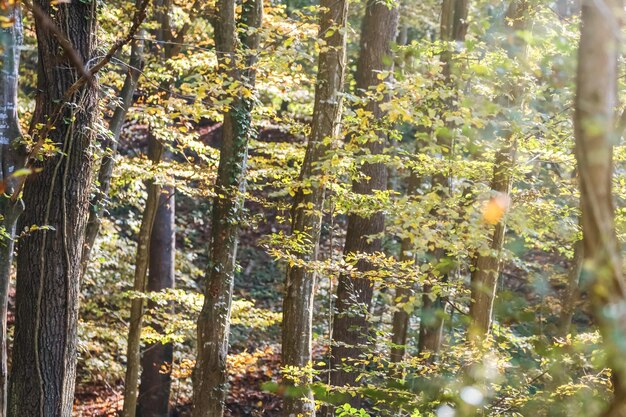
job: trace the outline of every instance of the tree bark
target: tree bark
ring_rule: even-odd
[[[339,134],[342,109],[342,96],[345,73],[346,45],[346,25],[348,9],[348,1],[322,0],[321,9],[319,39],[322,46],[318,59],[318,69],[311,135],[308,142],[304,161],[300,175],[301,188],[297,191],[292,209],[292,235],[307,236],[307,246],[303,252],[296,253],[303,265],[308,265],[317,260],[325,190],[323,163]],[[306,368],[312,366],[312,319],[316,273],[306,266],[296,264],[287,268],[283,306],[282,339],[282,364],[289,367]],[[285,396],[283,402],[283,416],[288,417],[315,415],[315,406],[311,390],[307,387],[311,382],[311,378],[307,372],[301,380],[292,381],[304,391],[299,395]],[[326,36],[331,30],[333,35]]]
[[[558,329],[557,329],[559,337],[566,337],[570,332],[576,306],[579,296],[579,282],[582,269],[584,256],[583,251],[583,243],[581,239],[574,244],[574,254],[568,275],[568,279],[565,298],[563,301],[563,308],[559,320]]]
[[[414,292],[412,288],[404,286],[396,287],[395,298],[396,310],[393,315],[392,322],[392,335],[391,339],[392,345],[390,356],[391,363],[398,363],[402,361],[405,355],[410,315],[404,308],[409,299]],[[402,243],[402,253],[399,261],[408,261],[415,258],[411,251],[410,239],[405,238]],[[398,372],[393,371],[395,376],[400,376]]]
[[[149,272],[147,284],[147,291],[156,292],[175,287],[175,189],[171,186],[164,186],[160,195],[150,241]],[[169,401],[171,385],[171,367],[173,356],[173,344],[157,342],[145,346],[141,359],[142,372],[138,398],[138,417],[169,417]]]
[[[612,191],[613,177],[613,154],[615,111],[617,103],[617,90],[618,58],[620,51],[621,22],[624,16],[624,6],[622,0],[607,0],[600,2],[589,0],[583,2],[580,40],[578,56],[577,85],[574,120],[576,143],[576,157],[578,163],[581,197],[584,260],[582,273],[591,284],[592,303],[602,336],[608,365],[612,368],[615,394],[612,403],[603,416],[608,417],[626,416],[626,363],[623,359],[626,354],[623,341],[626,334],[626,317],[624,307],[626,300],[626,284],[622,271],[623,265],[618,241],[616,235],[614,219],[615,213]]]
[[[35,230],[18,242],[16,318],[13,357],[9,388],[8,415],[12,417],[71,417],[76,371],[76,341],[81,261],[91,181],[92,158],[89,152],[94,140],[95,122],[98,113],[97,102],[97,83],[88,81],[75,93],[64,107],[48,136],[51,141],[60,144],[61,151],[34,165],[42,171],[26,178],[23,196],[26,208],[18,223],[20,231],[35,225],[51,228]],[[61,47],[57,38],[47,31],[46,23],[37,17],[35,23],[38,47],[38,93],[32,127],[32,135],[37,137],[36,125],[48,123],[48,117],[55,112],[67,89],[80,78],[80,74],[72,68],[67,55],[59,55]],[[96,2],[76,2],[53,5],[48,1],[39,0],[34,3],[58,26],[59,31],[68,38],[81,62],[88,62],[95,56]]]
[[[8,197],[13,193],[15,184],[11,174],[23,166],[24,156],[17,144],[21,136],[21,132],[17,110],[18,106],[18,87],[20,52],[23,36],[23,30],[19,2],[2,10],[2,16],[14,24],[0,30],[0,42],[3,50],[2,63],[0,74],[0,92],[2,100],[0,106],[0,180],[3,187],[0,197],[0,225],[4,229],[0,242],[0,417],[6,417],[8,380],[7,351],[7,320],[8,296],[14,253],[14,243],[17,221],[23,210],[23,202],[19,200],[15,202]]]
[[[159,257],[164,256],[168,259],[172,254],[165,253],[161,254],[157,252],[161,248],[169,250],[170,245],[174,245],[173,241],[153,250],[151,244],[155,240],[154,233],[155,221],[163,196],[163,187],[154,180],[146,181],[147,189],[147,198],[143,213],[136,258],[134,284],[134,290],[143,294],[147,289],[148,284],[147,272],[150,268],[152,278],[158,281],[157,274],[162,271],[152,272],[152,267],[159,267],[158,262],[169,262]],[[142,296],[131,300],[130,323],[128,341],[127,366],[125,378],[124,404],[122,412],[122,417],[134,417],[140,409],[138,391],[139,374],[141,362],[141,338],[145,301]],[[159,23],[155,31],[155,38],[165,43],[158,53],[164,62],[171,58],[176,52],[174,47],[170,21],[171,4],[170,0],[155,0],[155,7],[156,19]],[[164,156],[168,154],[164,145],[149,131],[148,156],[155,168],[160,164]],[[151,410],[155,410],[164,403],[167,409],[169,398],[169,391],[163,390],[159,392],[151,392]],[[171,82],[167,81],[160,86],[166,91],[165,100],[169,99]],[[101,167],[106,170],[113,169],[112,165]],[[184,36],[185,31],[181,29],[180,37]],[[146,376],[150,375],[152,364]],[[103,175],[110,175],[105,170]],[[142,59],[139,53],[137,59]],[[157,227],[157,233],[162,231]],[[153,252],[156,258],[151,257]]]
[[[131,305],[127,346],[127,358],[124,389],[124,401],[122,413],[122,417],[135,417],[137,408],[137,386],[139,378],[141,335],[145,301],[142,296],[147,287],[147,273],[150,261],[150,246],[154,224],[162,191],[162,186],[152,179],[147,182],[147,197],[139,233],[136,257],[133,290],[137,293],[131,301]],[[150,135],[150,142],[149,157],[155,166],[160,163],[163,152],[163,145],[158,142],[156,138]]]
[[[443,333],[445,306],[443,298],[432,294],[432,285],[425,283],[423,287],[422,304],[418,349],[420,353],[428,352],[436,354],[440,349]],[[455,41],[460,42],[464,41],[467,33],[469,0],[443,0],[440,25],[440,39],[445,42]],[[433,176],[432,183],[433,188],[443,199],[448,195],[450,187],[450,172],[448,170]],[[440,55],[443,66],[444,83],[453,87],[452,70],[452,62],[453,54],[451,50],[447,49]],[[452,149],[452,134],[437,134],[437,143],[444,158],[450,156]],[[431,254],[434,260],[439,264],[446,255],[439,248]],[[448,274],[444,271],[439,279],[444,283],[448,281]],[[450,131],[455,127],[447,122],[446,125]],[[448,100],[447,106],[453,106],[452,101]]]
[[[394,313],[392,321],[392,345],[390,359],[391,363],[398,363],[403,360],[406,349],[410,315],[403,307],[408,302],[409,298],[414,292],[412,286],[399,286],[396,290],[396,305],[400,307]],[[402,240],[401,247],[400,261],[405,262],[415,260],[415,255],[413,249],[413,243],[411,237],[407,237]],[[407,191],[407,195],[411,196],[415,195],[421,183],[421,179],[416,173],[412,172],[408,178]],[[401,376],[394,370],[393,374],[396,376]]]
[[[497,280],[500,268],[500,255],[503,248],[506,231],[506,217],[502,216],[495,225],[488,248],[488,253],[478,253],[471,276],[471,293],[469,339],[477,343],[481,343],[490,331],[492,320],[493,307],[497,288]],[[515,164],[516,145],[516,139],[508,127],[504,127],[501,131],[506,142],[496,155],[491,188],[493,195],[493,204],[505,205],[509,199],[512,183],[512,175]],[[525,42],[517,36],[516,32],[524,29],[527,25],[527,19],[526,15],[529,5],[526,0],[513,0],[508,9],[506,16],[506,22],[502,25],[509,34],[507,43],[503,45],[507,51],[509,58],[521,60],[525,59]],[[513,81],[509,94],[499,100],[504,107],[519,107],[520,88]],[[501,120],[505,126],[511,125],[511,121]]]
[[[354,386],[359,372],[345,369],[343,365],[353,366],[363,353],[368,339],[368,327],[367,318],[371,305],[373,290],[373,283],[367,278],[341,275],[338,282],[336,308],[333,323],[333,343],[331,355],[331,384],[335,386]],[[361,30],[360,51],[356,73],[356,84],[357,94],[364,96],[367,91],[381,83],[378,75],[383,71],[391,69],[393,61],[392,57],[391,44],[396,38],[398,23],[398,6],[390,6],[383,2],[368,0]],[[344,250],[344,257],[352,254],[373,254],[381,250],[380,234],[384,231],[384,213],[378,212],[368,217],[362,217],[357,214],[349,214],[346,239]],[[376,191],[387,189],[387,167],[382,163],[365,162],[360,168],[360,174],[367,179],[354,181],[352,187],[355,194],[371,195]],[[375,126],[384,116],[380,101],[368,100],[363,109],[372,117],[369,121],[375,131],[375,137],[368,140],[363,155],[379,155],[383,153],[386,141],[386,134]],[[356,264],[357,273],[362,274],[375,268],[371,263],[363,260]],[[360,401],[358,396],[352,401],[357,406]]]
[[[469,335],[471,340],[480,343],[488,333],[491,326],[493,307],[496,294],[498,273],[500,268],[500,254],[503,247],[506,230],[506,224],[504,219],[500,219],[495,226],[489,247],[489,252],[478,254],[471,276],[470,326]],[[497,154],[494,166],[494,172],[491,187],[492,191],[499,194],[500,198],[509,198],[512,182],[511,173],[514,163],[514,151],[511,147],[500,150]]]
[[[252,100],[237,92],[232,98],[229,110],[224,114],[223,137],[219,166],[212,211],[212,226],[209,249],[209,262],[204,290],[204,302],[198,321],[198,351],[193,380],[194,391],[193,398],[193,417],[220,417],[224,414],[225,398],[228,390],[226,368],[233,286],[239,228],[244,196],[248,143],[253,133],[251,121]],[[263,9],[262,0],[247,0],[242,7],[241,24],[245,28],[240,39],[246,62],[240,62],[237,58],[238,47],[234,0],[217,0],[217,13],[214,20],[215,42],[218,58],[219,70],[232,80],[240,82],[250,90],[254,89],[256,54],[260,39],[257,29],[261,25]]]

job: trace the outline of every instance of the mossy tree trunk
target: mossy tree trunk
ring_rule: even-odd
[[[230,319],[238,238],[244,200],[248,144],[253,132],[251,124],[252,99],[246,98],[241,89],[233,94],[228,110],[224,115],[222,144],[216,184],[216,196],[213,201],[209,250],[209,262],[204,289],[204,302],[198,321],[198,349],[193,378],[193,417],[221,417],[224,412],[225,400],[228,389],[226,363],[230,326]],[[213,21],[219,69],[231,82],[240,82],[244,89],[254,90],[256,55],[260,39],[259,31],[263,13],[263,0],[246,0],[242,6],[240,37],[236,19],[236,3],[232,0],[217,0],[217,12]]]

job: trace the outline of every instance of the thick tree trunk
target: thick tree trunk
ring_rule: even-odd
[[[141,335],[145,301],[141,294],[145,292],[147,287],[147,273],[150,261],[150,246],[153,228],[162,192],[162,186],[153,180],[148,180],[147,185],[147,196],[138,237],[133,289],[139,296],[131,299],[131,305],[127,346],[127,358],[124,389],[124,403],[121,417],[134,417],[137,409],[137,399],[140,364],[140,355]],[[149,157],[155,166],[160,163],[163,152],[163,146],[151,135],[150,140]]]
[[[614,222],[615,213],[612,193],[613,175],[614,112],[617,105],[617,63],[620,50],[621,24],[624,17],[624,6],[622,0],[606,0],[602,2],[587,0],[583,2],[580,44],[579,45],[575,118],[576,154],[579,172],[581,198],[584,259],[582,273],[591,284],[592,303],[602,336],[608,364],[613,370],[615,396],[610,407],[604,414],[605,417],[626,417],[626,368],[624,342],[626,334],[626,283],[622,271],[623,265]]]
[[[14,192],[14,182],[10,175],[22,166],[24,157],[16,147],[16,142],[21,138],[21,131],[17,112],[18,106],[18,99],[17,94],[18,88],[20,48],[22,44],[23,30],[19,2],[2,10],[2,16],[13,22],[11,26],[0,29],[0,41],[3,53],[0,75],[0,92],[2,101],[0,103],[0,180],[3,186],[0,198],[0,225],[5,231],[0,243],[0,417],[6,417],[8,372],[7,361],[7,319],[8,295],[13,262],[14,242],[17,221],[23,210],[22,200],[14,202],[8,197]]]
[[[224,116],[223,137],[217,181],[215,187],[217,195],[213,201],[212,226],[209,249],[210,258],[204,290],[205,299],[198,321],[198,351],[193,380],[193,417],[221,417],[224,412],[224,405],[227,389],[226,359],[228,351],[229,330],[238,237],[244,194],[248,143],[253,132],[251,125],[252,100],[236,92],[228,111]],[[235,14],[235,2],[231,0],[217,0],[217,14],[214,21],[215,41],[220,70],[232,80],[241,82],[246,88],[254,89],[256,54],[260,39],[259,34],[255,29],[261,26],[263,6],[262,0],[248,0],[242,4],[242,26],[248,29],[240,38],[246,55],[245,70],[239,69],[237,55],[237,32]]]
[[[164,186],[160,196],[150,242],[149,272],[147,284],[147,291],[156,292],[175,287],[175,189],[171,186]],[[169,400],[171,384],[171,367],[173,356],[173,347],[171,343],[159,343],[145,345],[141,359],[141,365],[142,369],[138,400],[138,417],[169,417]]]
[[[317,255],[325,194],[324,174],[322,165],[339,133],[342,109],[342,96],[345,72],[346,38],[345,29],[349,2],[342,0],[323,0],[321,6],[320,29],[319,36],[325,43],[326,47],[321,50],[318,60],[318,70],[313,117],[310,136],[300,176],[301,183],[307,185],[297,191],[292,210],[292,234],[307,236],[307,249],[297,254],[303,265],[293,265],[287,269],[283,307],[282,338],[282,360],[283,366],[302,368],[310,367],[312,359],[312,318],[316,275],[308,266],[317,259]],[[315,406],[311,392],[307,387],[311,382],[309,374],[305,372],[303,379],[292,382],[303,389],[302,395],[285,396],[283,403],[283,413],[284,417],[315,416]],[[332,35],[326,36],[331,29]]]
[[[440,349],[443,333],[445,310],[445,304],[442,297],[431,294],[432,285],[426,283],[423,288],[422,303],[418,348],[420,353],[427,352],[438,353]],[[468,24],[468,16],[469,0],[443,0],[440,25],[440,37],[442,41],[447,42],[454,41],[463,42],[466,36]],[[450,173],[446,168],[446,171],[433,176],[432,187],[443,199],[448,195],[450,187]],[[452,52],[449,48],[440,54],[443,67],[444,82],[451,87],[454,82],[452,78]],[[452,134],[442,134],[437,136],[437,143],[444,158],[451,156],[452,146]],[[440,263],[446,255],[440,250],[436,250],[431,254],[436,263]],[[444,271],[439,279],[442,282],[447,282],[448,278],[447,272]],[[455,126],[448,124],[448,129],[452,130]],[[448,100],[447,106],[452,106],[452,101]]]
[[[71,98],[47,136],[54,143],[58,143],[62,151],[34,165],[42,171],[27,178],[23,194],[26,209],[19,221],[19,230],[35,225],[51,227],[33,231],[18,242],[16,319],[12,367],[10,376],[8,414],[12,417],[71,417],[76,371],[76,341],[81,259],[88,208],[91,179],[92,158],[89,152],[94,140],[95,122],[97,115],[97,86],[92,82],[87,82]],[[50,34],[44,23],[37,17],[35,21],[38,46],[38,94],[32,127],[47,123],[66,91],[80,76],[72,67],[66,55],[59,54],[61,47],[56,37]],[[96,2],[75,2],[52,5],[49,1],[39,0],[35,4],[53,21],[69,40],[82,62],[89,62],[95,51]]]
[[[500,255],[503,248],[506,229],[506,217],[502,216],[495,225],[488,248],[487,252],[478,254],[471,276],[471,291],[469,339],[480,344],[489,332],[491,327],[493,307],[497,288],[497,280],[500,268]],[[492,203],[501,205],[503,210],[509,199],[512,183],[512,175],[515,163],[516,139],[508,127],[513,121],[501,120],[504,127],[500,134],[506,142],[496,155],[491,188],[494,195]],[[507,43],[502,46],[507,50],[509,58],[521,60],[525,59],[525,42],[515,33],[524,29],[527,24],[526,12],[530,4],[525,0],[513,0],[508,9],[506,16],[506,21],[502,25],[509,34]],[[500,100],[504,107],[519,107],[520,87],[513,82],[508,94]]]
[[[98,186],[96,194],[90,203],[90,213],[86,230],[85,243],[82,256],[85,269],[89,262],[92,249],[100,229],[102,211],[109,193],[117,149],[122,128],[133,100],[133,96],[136,89],[143,64],[144,32],[140,31],[137,38],[132,45],[128,71],[122,88],[119,95],[121,100],[120,104],[115,110],[109,124],[109,129],[112,137],[103,140],[102,147],[105,151],[98,174]]]
[[[345,369],[344,365],[351,367],[360,357],[364,351],[368,336],[367,316],[371,305],[373,289],[372,282],[366,278],[341,275],[338,283],[336,309],[333,322],[333,343],[331,355],[331,384],[335,386],[353,386],[359,372]],[[360,51],[356,73],[356,84],[357,94],[364,95],[371,88],[377,86],[381,81],[378,77],[381,71],[389,70],[393,62],[391,48],[391,43],[395,40],[398,24],[398,6],[390,6],[383,2],[368,0],[361,30]],[[379,212],[367,217],[362,217],[356,214],[349,215],[344,250],[344,256],[352,254],[372,254],[381,250],[381,240],[379,236],[384,230],[384,214]],[[366,179],[353,181],[353,193],[371,195],[378,190],[385,190],[387,185],[387,167],[382,163],[365,162],[360,168],[360,173]],[[387,136],[375,127],[384,115],[380,101],[369,100],[363,109],[372,117],[369,121],[375,131],[374,137],[370,137],[363,155],[382,155]],[[356,270],[360,273],[365,273],[374,267],[367,261],[358,261]],[[358,404],[359,398],[355,397],[353,403]]]

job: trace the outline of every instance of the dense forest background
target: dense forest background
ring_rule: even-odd
[[[319,0],[217,0],[213,1],[145,0],[1,0],[0,155],[2,233],[0,237],[0,417],[348,416],[626,416],[626,284],[622,254],[626,239],[626,170],[623,37],[624,6],[621,0]]]

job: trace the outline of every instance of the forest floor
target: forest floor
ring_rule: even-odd
[[[252,353],[245,352],[228,356],[231,367],[229,369],[231,388],[227,401],[226,417],[270,417],[279,416],[281,400],[277,395],[262,391],[261,386],[280,373],[280,351],[278,346],[270,346]],[[118,416],[123,404],[123,385],[114,387],[106,386],[82,386],[77,388],[73,417],[111,417]],[[189,404],[172,404],[171,417],[187,417],[191,416]]]

